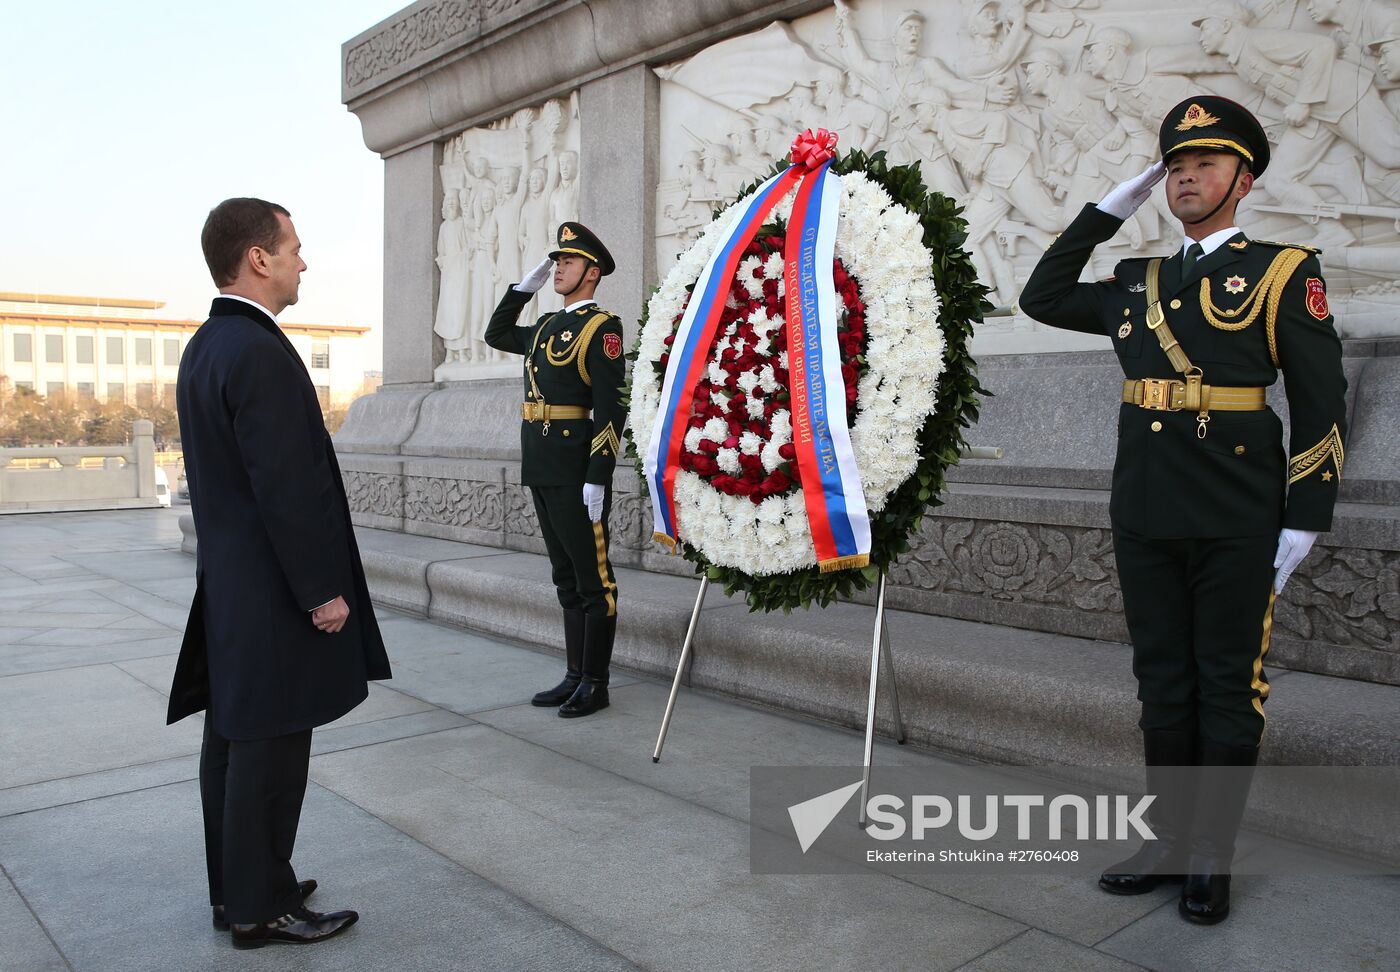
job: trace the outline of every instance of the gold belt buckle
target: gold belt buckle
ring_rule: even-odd
[[[1164,411],[1179,411],[1182,405],[1173,403],[1172,398],[1173,386],[1182,384],[1174,380],[1149,378],[1142,380],[1142,398],[1141,407],[1145,409]]]

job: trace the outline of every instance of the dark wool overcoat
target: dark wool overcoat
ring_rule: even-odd
[[[198,537],[197,586],[171,691],[168,722],[208,708],[213,728],[226,738],[238,740],[268,738],[305,730],[338,719],[367,697],[367,680],[391,677],[387,655],[369,597],[339,467],[311,379],[295,349],[273,319],[246,302],[220,297],[187,347],[179,368],[177,403],[191,503]],[[311,610],[343,595],[351,613],[340,633],[326,634],[313,626]]]

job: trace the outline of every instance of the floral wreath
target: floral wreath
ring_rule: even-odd
[[[854,150],[832,162],[842,184],[833,270],[838,306],[837,332],[850,436],[870,517],[870,565],[824,573],[818,570],[792,439],[784,310],[783,254],[794,195],[780,201],[742,255],[690,412],[673,493],[683,555],[730,593],[742,589],[752,610],[819,606],[868,586],[905,550],[926,509],[938,505],[946,469],[957,461],[964,445],[962,431],[977,419],[979,387],[967,344],[988,303],[963,243],[967,225],[950,199],[925,188],[917,165],[888,167],[882,151],[870,156]],[[744,200],[764,181],[759,179],[715,217],[680,258],[648,302],[632,357],[627,454],[635,460],[644,492],[649,488],[643,467],[675,333],[699,277]]]

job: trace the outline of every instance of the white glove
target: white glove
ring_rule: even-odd
[[[1150,196],[1152,189],[1166,176],[1166,165],[1160,159],[1139,175],[1116,186],[1097,206],[1099,210],[1123,220],[1131,216]]]
[[[527,274],[520,283],[514,285],[513,289],[519,292],[534,293],[538,292],[550,278],[554,261],[550,258],[546,258]]]
[[[605,486],[586,482],[583,486],[582,496],[583,502],[588,511],[589,520],[594,523],[600,522],[602,515],[605,492]]]
[[[1275,593],[1281,593],[1294,570],[1306,557],[1319,535],[1317,532],[1297,530],[1285,528],[1280,533],[1279,544],[1274,562],[1276,573],[1274,584]]]

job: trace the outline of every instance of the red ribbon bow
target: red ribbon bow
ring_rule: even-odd
[[[823,128],[814,130],[808,129],[801,133],[794,141],[791,148],[790,157],[793,164],[802,165],[810,171],[816,169],[829,160],[835,157],[835,150],[838,140],[838,135]]]

